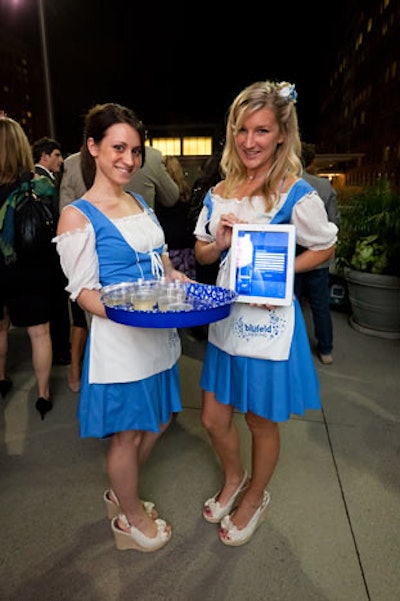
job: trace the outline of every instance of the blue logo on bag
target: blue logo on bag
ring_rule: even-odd
[[[257,338],[264,338],[268,340],[276,339],[286,328],[288,324],[288,320],[283,316],[274,310],[268,312],[269,323],[262,322],[254,323],[244,321],[243,317],[239,317],[239,319],[235,321],[234,328],[234,332],[235,336],[248,342],[252,339]]]

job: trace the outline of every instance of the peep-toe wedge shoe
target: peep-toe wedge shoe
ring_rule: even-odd
[[[217,523],[221,521],[223,517],[231,513],[235,503],[242,492],[244,492],[248,485],[249,481],[249,477],[247,471],[245,471],[244,476],[239,486],[225,505],[221,506],[219,502],[216,499],[221,491],[219,491],[212,497],[205,502],[203,508],[203,516],[205,520],[211,523]]]
[[[266,489],[263,495],[263,499],[261,504],[257,509],[245,528],[239,530],[231,520],[229,515],[227,515],[222,519],[219,532],[219,537],[222,543],[229,546],[239,546],[244,544],[250,540],[258,527],[264,520],[266,516],[266,510],[270,501],[270,495]]]
[[[115,494],[111,489],[107,489],[103,495],[103,499],[105,503],[107,512],[108,519],[112,519],[122,512],[117,498]],[[158,515],[153,502],[141,500],[141,504],[142,503],[148,516],[157,519]]]
[[[148,537],[142,533],[139,529],[129,523],[125,515],[121,514],[111,520],[111,528],[114,535],[116,546],[118,550],[127,550],[131,549],[143,552],[153,552],[163,547],[169,542],[172,532],[167,530],[167,524],[163,519],[157,518],[155,522],[157,526],[157,535],[154,537]],[[126,531],[121,529],[118,524],[119,519],[128,530]]]

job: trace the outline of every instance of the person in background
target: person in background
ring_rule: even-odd
[[[210,325],[200,384],[203,391],[202,422],[209,435],[223,468],[224,482],[219,492],[206,501],[203,508],[203,517],[207,522],[220,523],[219,538],[225,545],[238,546],[248,542],[265,517],[270,498],[267,488],[277,464],[280,450],[279,423],[290,419],[292,414],[303,416],[308,409],[320,409],[319,384],[310,348],[304,320],[298,301],[295,297],[289,306],[251,305],[235,301],[228,317]],[[295,104],[297,97],[295,86],[286,82],[261,81],[244,88],[230,106],[226,129],[226,141],[221,160],[221,167],[225,178],[208,192],[195,231],[196,238],[195,251],[199,263],[210,264],[222,258],[217,281],[218,285],[229,287],[230,249],[233,224],[241,222],[271,224],[290,223],[295,225],[297,241],[307,249],[296,258],[295,271],[302,272],[313,268],[332,257],[338,228],[328,221],[323,202],[309,184],[302,179],[301,149]],[[244,415],[251,437],[251,468],[249,474],[242,464],[239,435],[232,416],[235,410]]]
[[[35,141],[32,146],[33,157],[35,173],[47,177],[55,187],[56,193],[54,196],[53,215],[56,222],[57,222],[59,215],[59,202],[58,195],[59,181],[61,177],[63,164],[63,158],[61,146],[57,140],[48,137],[44,137]]]
[[[314,269],[301,273],[296,273],[294,288],[297,297],[300,303],[305,296],[308,300],[312,315],[314,327],[314,333],[317,343],[317,351],[321,362],[326,365],[333,364],[332,352],[333,348],[333,329],[330,308],[330,293],[329,270],[330,259]],[[315,146],[302,142],[302,161],[304,169],[302,176],[317,192],[319,197],[323,200],[329,221],[335,223],[339,228],[340,222],[340,214],[337,202],[337,195],[335,190],[328,179],[316,176],[306,170],[313,170],[312,166],[315,156]],[[304,249],[298,245],[296,253],[301,253]]]
[[[190,194],[190,188],[181,164],[178,158],[174,156],[166,156],[164,160],[167,171],[173,180],[178,186],[180,193],[178,202],[171,207],[167,207],[161,204],[156,197],[155,210],[156,214],[164,231],[170,259],[176,269],[184,273],[192,280],[196,279],[194,248],[195,239],[192,232],[189,231],[188,224],[188,217]]]
[[[0,394],[3,399],[11,389],[13,384],[11,380],[7,375],[6,371],[8,350],[8,335],[10,324],[10,322],[7,308],[3,299],[2,289],[0,286]],[[6,112],[0,109],[0,118],[7,116]],[[1,255],[0,257],[0,266],[1,264]],[[0,207],[1,205],[1,199],[0,201]],[[1,267],[0,272],[1,274]]]
[[[194,182],[191,189],[190,202],[190,206],[188,214],[188,226],[190,232],[194,232],[200,212],[203,206],[204,199],[208,191],[221,180],[221,173],[220,164],[223,147],[222,141],[213,153],[205,161],[202,167],[201,174]],[[209,264],[200,264],[195,257],[195,272],[197,281],[204,284],[215,285],[216,280],[219,268],[219,260]],[[206,340],[208,335],[208,324],[191,327],[190,333],[195,339],[202,342]]]
[[[162,277],[187,282],[186,275],[174,270],[166,252],[164,234],[154,213],[139,194],[126,191],[127,184],[134,173],[140,169],[145,158],[145,133],[143,125],[132,110],[115,103],[108,103],[92,107],[85,117],[83,153],[82,161],[92,161],[95,166],[94,182],[82,198],[66,206],[61,212],[56,243],[63,268],[69,280],[67,291],[92,318],[82,372],[78,414],[81,437],[108,438],[107,467],[111,488],[103,494],[117,548],[151,552],[163,547],[170,540],[172,529],[164,520],[157,518],[153,503],[140,501],[138,492],[140,467],[149,454],[160,435],[167,429],[174,413],[181,411],[179,376],[180,339],[176,328],[143,328],[124,325],[108,320],[101,296],[102,287],[120,282]]]
[[[52,246],[50,258],[54,264],[54,273],[53,288],[54,296],[52,306],[52,313],[50,321],[50,333],[52,341],[53,365],[68,365],[70,361],[70,322],[68,296],[65,291],[67,282],[61,268],[59,258],[54,247]],[[57,140],[45,136],[35,141],[32,146],[35,173],[48,178],[49,182],[53,185],[55,190],[53,208],[53,218],[56,225],[59,217],[59,184],[63,162],[61,146]]]
[[[26,328],[30,339],[32,350],[32,362],[36,380],[38,397],[35,406],[43,420],[46,413],[51,410],[53,405],[50,396],[50,378],[52,362],[52,350],[49,325],[53,295],[53,266],[48,256],[54,251],[50,241],[48,248],[37,248],[28,254],[18,255],[15,250],[14,243],[16,237],[13,200],[15,194],[27,181],[32,180],[33,189],[39,181],[43,193],[45,190],[50,204],[53,200],[55,189],[43,176],[35,176],[31,147],[26,135],[19,123],[9,117],[1,117],[0,122],[0,138],[2,142],[0,149],[0,283],[2,305],[7,308],[3,310],[1,330],[3,338],[1,354],[3,363],[7,353],[6,341],[4,341],[4,331],[8,329],[9,319],[14,326]]]
[[[162,154],[159,150],[150,146],[146,145],[145,150],[145,161],[143,167],[137,171],[128,183],[126,189],[133,192],[140,194],[151,208],[155,209],[156,204],[159,206],[170,207],[174,206],[178,201],[180,194],[179,187],[169,174],[164,163]]]
[[[10,324],[10,322],[7,308],[4,301],[0,297],[0,394],[3,399],[6,396],[13,386],[12,380],[8,377],[6,369],[7,365],[8,347],[8,335]],[[0,268],[0,274],[1,272],[1,266]],[[0,293],[1,295],[1,288]]]
[[[63,171],[60,183],[59,196],[59,210],[60,214],[64,207],[81,197],[87,189],[82,172],[81,165],[81,153],[79,151],[67,156],[64,160]]]
[[[69,300],[71,322],[70,327],[70,352],[71,358],[68,373],[68,386],[72,392],[78,393],[80,389],[80,384],[82,364],[88,333],[88,326],[85,313],[78,303]],[[77,152],[68,156],[64,161],[64,167],[60,185],[60,210],[75,200],[83,196],[87,189],[84,180],[82,173],[81,160],[81,153]]]
[[[197,223],[197,220],[202,208],[204,199],[208,191],[221,180],[221,173],[220,164],[222,153],[223,143],[220,143],[212,155],[207,158],[204,162],[200,176],[194,182],[191,189],[190,200],[190,207],[188,217],[189,229],[193,233]],[[219,260],[211,264],[201,265],[195,258],[196,278],[200,283],[211,284],[215,284],[219,267]]]
[[[150,207],[154,209],[155,204],[167,207],[171,207],[179,200],[179,190],[178,186],[170,176],[167,171],[163,161],[161,152],[157,149],[147,145],[146,144],[145,151],[146,160],[142,168],[132,176],[126,186],[126,190],[136,192],[142,196]],[[95,174],[91,172],[92,166],[89,162],[88,166],[83,162],[82,167],[86,181],[84,179],[78,159],[81,153],[74,153],[69,160],[68,168],[69,174],[68,178],[62,177],[60,189],[60,211],[65,206],[77,198],[74,191],[89,188],[93,179]],[[85,155],[83,159],[85,162]]]

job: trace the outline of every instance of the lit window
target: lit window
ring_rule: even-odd
[[[195,156],[203,155],[203,156],[212,154],[212,137],[183,137],[183,150],[182,154],[186,156],[190,155]]]
[[[157,148],[164,156],[169,155],[169,156],[174,155],[181,155],[181,138],[170,138],[153,138],[151,142],[153,147]]]

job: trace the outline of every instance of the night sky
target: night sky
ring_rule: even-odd
[[[229,105],[244,86],[261,79],[286,80],[296,84],[298,95],[298,116],[303,139],[313,143],[317,124],[320,85],[334,55],[333,40],[337,37],[329,23],[334,23],[336,29],[341,27],[337,17],[328,19],[322,13],[321,2],[305,2],[302,7],[285,2],[271,8],[269,1],[261,4],[242,2],[238,10],[232,3],[202,1],[198,3],[170,1],[158,7],[153,3],[119,0],[103,3],[98,0],[46,0],[46,22],[56,134],[65,152],[73,152],[80,143],[84,113],[95,103],[111,101],[123,103],[134,109],[151,131],[151,124],[214,122],[223,126]],[[39,46],[37,0],[0,0],[0,15],[2,23],[22,38],[30,39]]]

